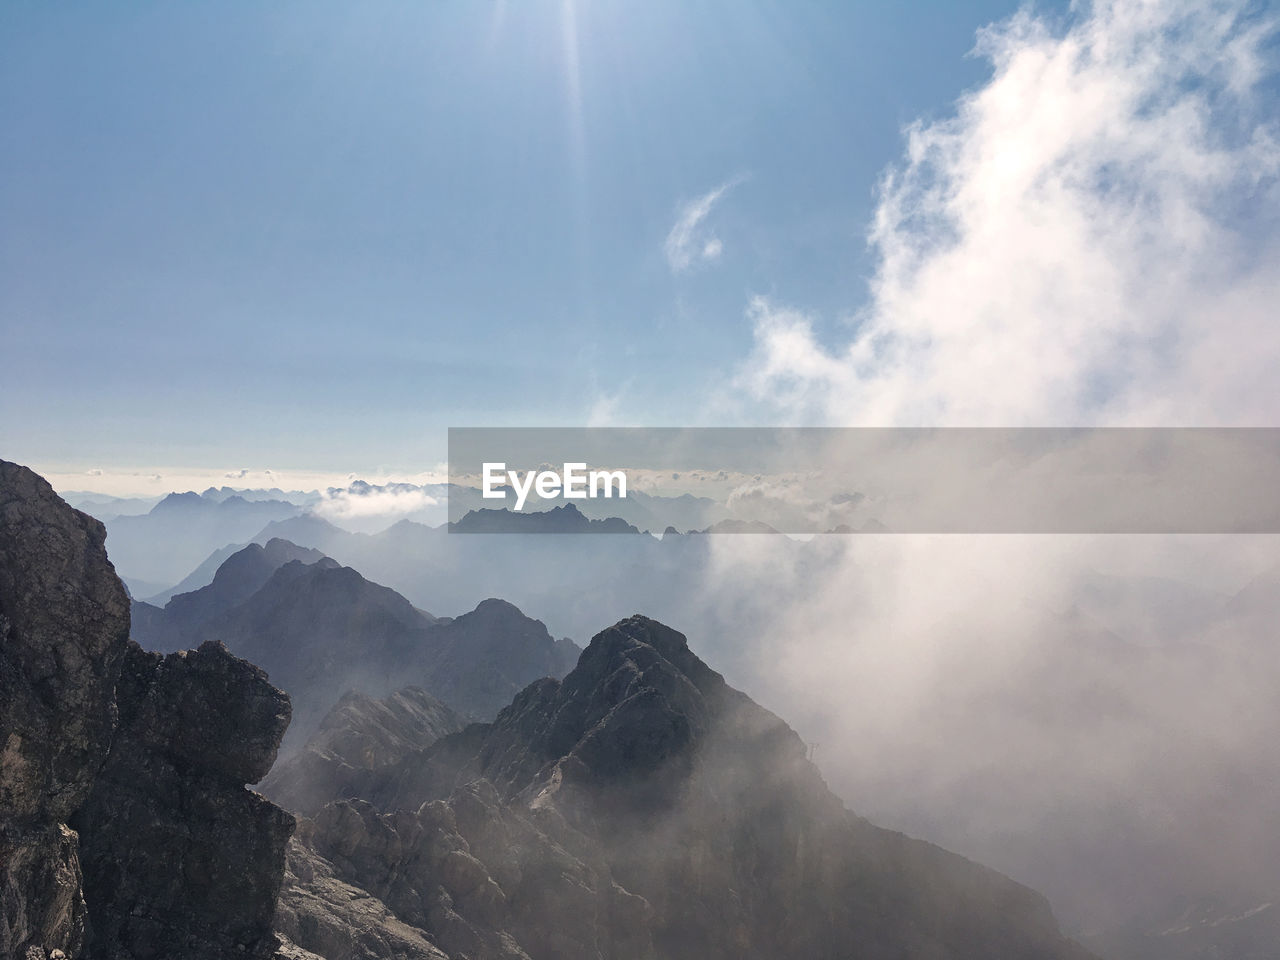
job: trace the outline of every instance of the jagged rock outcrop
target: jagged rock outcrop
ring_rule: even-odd
[[[461,730],[465,723],[457,713],[418,687],[407,687],[381,700],[356,692],[347,693],[324,718],[318,731],[298,754],[275,767],[259,787],[264,794],[290,811],[311,816],[330,801],[359,796],[372,772],[389,765],[451,733]]]
[[[146,653],[130,642],[128,597],[105,554],[103,524],[69,508],[40,477],[23,467],[0,461],[0,956],[37,960],[64,955],[72,959],[265,956],[276,947],[269,926],[293,817],[243,787],[268,771],[289,716],[288,700],[259,670],[215,645],[167,657]]]
[[[689,651],[684,636],[645,617],[632,617],[597,635],[567,678],[532,683],[490,724],[475,724],[374,772],[362,800],[330,803],[299,833],[282,902],[282,931],[300,946],[327,956],[338,932],[320,937],[317,898],[334,882],[358,888],[390,912],[354,938],[367,945],[340,956],[363,959],[394,956],[374,944],[386,923],[406,924],[451,956],[487,958],[774,958],[1001,958],[1005,960],[1085,960],[1090,954],[1062,936],[1043,898],[997,873],[923,842],[874,826],[846,810],[806,758],[804,744],[782,721],[733,688]]]
[[[0,910],[0,956],[23,956],[30,947],[79,956],[86,929],[76,837],[65,823],[85,799],[108,748],[116,717],[114,683],[128,638],[128,597],[105,557],[103,524],[66,506],[43,479],[23,467],[0,460]]]
[[[243,786],[266,776],[289,720],[289,698],[269,684],[264,672],[210,641],[197,650],[160,656],[130,644],[118,687],[120,722],[109,756],[73,823],[81,832],[85,895],[92,923],[94,957],[124,960],[167,957],[178,951],[187,959],[268,956],[277,946],[270,932],[274,903],[283,878],[285,846],[294,828],[294,817]]]

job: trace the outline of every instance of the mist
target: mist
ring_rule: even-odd
[[[714,543],[714,590],[768,596],[754,605],[749,634],[733,640],[751,652],[750,691],[798,725],[830,781],[855,809],[990,863],[1046,892],[1068,927],[1085,935],[1124,925],[1152,933],[1177,926],[1197,901],[1215,901],[1223,918],[1270,903],[1280,888],[1276,851],[1277,800],[1275,603],[1280,591],[1280,540],[1273,536],[1163,537],[833,537],[822,574],[797,576],[767,556],[768,544]],[[803,307],[755,296],[747,308],[756,343],[733,386],[769,410],[827,425],[1272,425],[1280,414],[1273,372],[1280,367],[1278,220],[1274,16],[1245,3],[1103,2],[1076,6],[1063,23],[1028,9],[981,33],[976,52],[991,62],[992,78],[957,101],[954,115],[909,126],[903,159],[885,174],[867,239],[878,260],[864,305],[851,305],[848,325],[825,337]]]

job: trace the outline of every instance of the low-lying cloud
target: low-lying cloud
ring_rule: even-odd
[[[390,484],[383,486],[372,486],[358,481],[347,488],[330,488],[322,493],[320,499],[312,508],[313,512],[333,522],[382,518],[393,520],[439,506],[441,501],[420,487],[409,484]]]

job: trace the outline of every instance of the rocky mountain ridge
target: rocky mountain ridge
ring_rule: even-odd
[[[523,687],[492,722],[465,725],[421,691],[403,691],[380,702],[349,696],[330,716],[315,751],[363,773],[356,784],[336,783],[294,832],[294,818],[243,786],[267,773],[290,715],[288,698],[256,667],[207,640],[194,650],[161,655],[129,642],[127,600],[104,555],[102,526],[70,509],[30,471],[0,463],[0,720],[0,786],[7,802],[0,825],[4,949],[26,960],[45,960],[59,950],[74,960],[251,957],[291,960],[421,957],[433,960],[776,957],[867,958],[998,956],[1010,960],[1085,960],[1090,955],[1060,934],[1043,898],[1003,876],[925,843],[874,826],[849,812],[826,787],[796,734],[705,665],[676,631],[646,617],[633,616],[596,635],[563,681],[548,676]],[[349,627],[396,627],[423,615],[402,598],[335,564],[294,560],[275,568],[265,585],[231,609],[273,613],[258,638],[274,635],[304,608],[320,611],[307,628],[344,609]],[[454,654],[432,661],[451,683],[473,676],[461,650],[521,615],[510,604],[488,600],[470,614],[432,627],[453,632]]]
[[[476,724],[377,768],[319,809],[291,846],[279,930],[299,946],[326,956],[337,941],[361,943],[351,957],[437,956],[403,945],[410,933],[450,955],[486,958],[975,957],[1082,959],[1090,954],[1061,936],[1043,898],[998,874],[931,845],[873,826],[845,810],[806,758],[804,744],[783,722],[734,689],[690,652],[682,634],[639,615],[598,634],[565,680],[546,679],[528,686],[491,724]],[[355,889],[377,900],[380,909],[340,921],[329,908]]]

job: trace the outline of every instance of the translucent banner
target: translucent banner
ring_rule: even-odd
[[[451,428],[449,432],[449,530],[458,533],[785,533],[1280,533],[1280,428],[909,429],[830,428]]]

